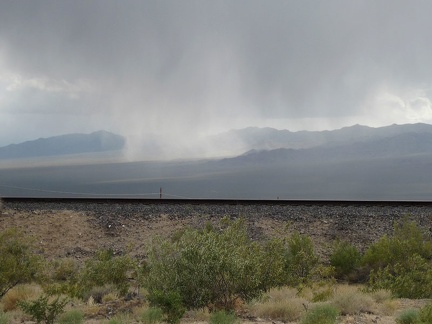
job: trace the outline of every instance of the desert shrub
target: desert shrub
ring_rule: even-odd
[[[170,324],[174,324],[179,323],[184,314],[186,310],[182,303],[182,299],[181,295],[177,292],[171,291],[165,292],[154,290],[148,297],[151,305],[156,305],[162,309],[164,316],[164,321]]]
[[[58,322],[61,324],[79,324],[84,323],[84,315],[82,311],[78,310],[71,310],[65,313],[60,316]]]
[[[68,302],[68,298],[61,298],[59,296],[50,302],[49,300],[49,296],[44,295],[33,301],[20,301],[19,306],[24,312],[32,317],[37,323],[41,323],[52,324],[59,315],[64,312],[64,308]]]
[[[23,284],[25,285],[18,285],[11,289],[3,296],[2,301],[4,311],[10,311],[15,310],[18,306],[18,302],[38,298],[42,293],[42,288],[37,285]]]
[[[362,259],[362,264],[374,270],[382,269],[388,266],[393,266],[396,264],[410,268],[409,260],[410,256],[416,254],[424,259],[429,260],[432,256],[432,244],[420,227],[417,226],[415,222],[404,219],[403,221],[394,223],[393,235],[389,237],[385,235],[367,249]]]
[[[9,322],[9,315],[0,310],[0,324],[8,324]]]
[[[235,314],[231,312],[227,312],[223,310],[221,310],[211,314],[209,322],[211,324],[233,324],[239,321]]]
[[[426,261],[420,256],[415,254],[407,259],[403,264],[398,263],[393,266],[389,265],[383,269],[379,269],[378,271],[371,271],[370,278],[368,285],[369,290],[387,289],[391,291],[394,296],[408,298],[432,298],[432,269],[430,261]],[[408,263],[411,267],[406,267]]]
[[[331,301],[331,303],[337,307],[343,315],[352,315],[362,313],[371,313],[375,305],[375,303],[372,297],[361,291],[358,288],[350,286],[342,286],[336,291],[335,295]]]
[[[116,290],[115,286],[107,284],[106,285],[100,286],[96,286],[89,289],[82,295],[82,299],[86,301],[92,298],[93,302],[98,304],[102,304],[104,296],[111,294],[116,291]]]
[[[128,255],[120,256],[114,256],[113,251],[109,250],[98,252],[95,258],[88,260],[79,275],[77,283],[74,285],[79,288],[77,294],[77,295],[81,297],[87,292],[94,287],[102,287],[110,284],[114,286],[121,295],[126,295],[129,288],[129,275],[135,270],[136,266],[135,262]]]
[[[148,259],[149,269],[146,284],[149,294],[149,299],[155,301],[165,295],[178,294],[181,304],[188,309],[195,309],[208,306],[215,310],[224,309],[229,311],[233,309],[237,299],[248,301],[259,296],[265,291],[280,282],[284,272],[283,247],[281,242],[272,241],[265,245],[254,242],[248,237],[243,220],[229,221],[225,219],[222,224],[224,228],[220,231],[209,228],[202,230],[187,229],[176,241],[167,240],[154,242],[150,250]],[[158,306],[164,309],[163,305],[153,301],[153,305]]]
[[[403,311],[402,311],[396,319],[396,323],[401,324],[419,324],[420,322],[419,311],[415,309],[408,309]]]
[[[142,312],[141,317],[141,322],[144,324],[153,324],[162,322],[163,317],[163,313],[162,309],[155,307],[151,307]]]
[[[26,241],[21,233],[14,229],[9,229],[0,233],[0,298],[4,296],[10,289],[19,284],[29,282],[36,278],[37,273],[41,265],[41,258],[40,258],[33,254],[30,244]]]
[[[308,310],[302,319],[300,324],[332,324],[336,323],[339,313],[338,309],[334,306],[329,304],[318,304],[320,305],[315,305],[312,309]]]
[[[360,263],[361,255],[358,249],[354,246],[348,242],[344,241],[338,241],[334,244],[332,253],[329,259],[330,265],[334,267],[335,271],[335,278],[339,279],[351,281],[350,279],[353,277]]]
[[[310,237],[302,235],[295,231],[292,236],[287,239],[287,249],[285,249],[285,273],[288,285],[298,285],[307,282],[310,278],[310,277],[318,263],[318,257],[315,255],[313,243]]]
[[[68,258],[63,258],[65,259],[60,259],[56,260],[52,263],[51,270],[51,276],[53,280],[58,281],[70,281],[74,280],[77,276],[79,271],[79,267],[77,263],[74,259]]]
[[[432,323],[432,306],[431,302],[420,309],[419,316],[420,322],[425,323]]]
[[[302,298],[289,298],[287,299],[283,299],[275,300],[271,299],[265,302],[259,303],[253,305],[251,310],[255,316],[262,318],[268,319],[274,321],[293,322],[299,320],[305,311],[304,304],[306,304],[306,300]]]

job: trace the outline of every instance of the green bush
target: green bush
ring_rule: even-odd
[[[9,315],[4,312],[0,310],[0,324],[8,324],[9,322]]]
[[[337,308],[329,304],[322,304],[320,305],[315,305],[312,309],[307,311],[305,315],[301,321],[301,324],[335,324],[339,315],[339,312]]]
[[[432,298],[432,269],[430,261],[427,261],[415,254],[407,259],[406,263],[400,264],[400,262],[393,266],[388,266],[375,272],[376,271],[371,271],[368,287],[371,291],[382,289],[387,289],[391,291],[394,296],[402,298]],[[411,267],[406,267],[407,263]]]
[[[163,316],[163,312],[161,308],[153,307],[151,307],[147,309],[141,314],[141,322],[144,324],[153,324],[162,322]]]
[[[32,281],[36,276],[41,267],[41,259],[33,254],[30,244],[24,239],[21,233],[14,229],[9,229],[0,233],[0,298],[4,296],[9,290],[18,284]]]
[[[396,323],[401,324],[420,324],[421,322],[420,323],[419,311],[415,309],[407,309],[409,310],[405,310],[397,317],[396,322]]]
[[[330,265],[334,267],[335,271],[335,276],[337,279],[348,280],[348,281],[357,269],[360,263],[361,255],[357,248],[348,242],[344,241],[338,241],[334,244],[332,253],[329,260],[330,261]]]
[[[73,296],[82,297],[94,287],[102,287],[111,284],[116,288],[120,295],[126,295],[129,289],[129,278],[136,268],[136,263],[128,255],[120,256],[114,256],[113,251],[109,250],[98,252],[95,258],[91,259],[86,262],[84,267],[79,273],[77,281],[72,281],[71,284],[77,290],[71,289]]]
[[[265,245],[254,242],[249,238],[243,220],[232,221],[224,220],[222,225],[225,227],[220,231],[209,228],[201,230],[186,229],[183,234],[174,240],[159,240],[154,242],[148,254],[149,273],[146,277],[146,284],[150,300],[156,300],[153,295],[162,296],[174,293],[179,294],[183,306],[189,309],[195,309],[207,306],[216,310],[222,309],[232,310],[237,299],[248,301],[259,296],[265,291],[280,282],[283,274],[283,243],[269,243]],[[163,310],[163,305],[152,303],[156,306],[160,306]]]
[[[419,314],[420,322],[425,323],[432,323],[432,304],[430,303],[421,308]]]
[[[239,321],[235,314],[231,312],[227,312],[223,310],[219,311],[218,311],[211,314],[209,322],[211,324],[233,324]]]
[[[70,310],[70,311],[63,314],[60,317],[58,321],[61,324],[79,324],[84,323],[84,313],[79,310]]]
[[[307,282],[313,273],[313,271],[318,264],[318,257],[315,255],[313,243],[310,237],[302,235],[295,231],[292,236],[287,239],[287,247],[285,250],[285,273],[287,281],[286,284],[291,285],[299,285]]]
[[[165,315],[164,319],[167,323],[174,324],[179,323],[184,314],[186,310],[182,303],[182,299],[181,295],[177,292],[172,291],[168,292],[156,291],[154,289],[148,297],[151,305],[160,307]]]
[[[20,301],[19,306],[25,313],[29,315],[38,323],[43,323],[50,324],[54,323],[55,319],[64,311],[64,308],[68,302],[67,298],[62,298],[58,297],[49,303],[49,296],[43,295],[37,299],[33,301]]]
[[[410,256],[416,254],[425,259],[432,259],[432,244],[430,240],[416,223],[405,219],[405,220],[394,224],[393,235],[389,237],[385,235],[367,249],[362,259],[362,264],[370,269],[377,270],[381,268],[382,269],[388,266],[393,266],[396,264],[400,264],[401,266],[410,267],[409,261]]]

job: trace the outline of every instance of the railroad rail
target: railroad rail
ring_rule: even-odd
[[[173,198],[167,199],[119,198],[106,198],[100,197],[96,198],[92,197],[84,198],[55,198],[11,197],[4,197],[0,198],[5,202],[18,202],[27,203],[31,202],[48,203],[59,203],[63,204],[72,203],[95,203],[130,204],[153,204],[204,205],[280,205],[303,206],[432,206],[432,201],[404,200],[405,201],[395,200],[378,201],[372,200],[296,200],[274,199],[269,200],[249,199],[179,199]]]

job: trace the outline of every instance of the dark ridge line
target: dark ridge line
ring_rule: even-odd
[[[118,204],[174,204],[183,205],[187,204],[204,205],[293,205],[307,205],[326,206],[330,205],[339,206],[432,206],[432,200],[428,201],[412,200],[386,200],[382,201],[374,200],[306,200],[264,199],[263,200],[257,199],[188,199],[164,198],[160,199],[152,198],[106,198],[102,197],[74,198],[56,198],[16,197],[0,197],[3,202],[40,203],[56,203],[69,204],[77,203]]]

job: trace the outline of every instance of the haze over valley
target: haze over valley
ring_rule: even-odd
[[[218,152],[222,148],[236,153],[229,157],[173,160],[129,160],[128,145],[122,136],[102,131],[89,134],[73,134],[21,143],[0,148],[0,195],[5,196],[78,197],[108,197],[159,198],[159,189],[163,188],[164,198],[297,199],[405,200],[430,200],[432,196],[432,176],[430,170],[432,166],[432,124],[407,124],[375,128],[357,125],[332,131],[307,131],[293,132],[268,128],[249,128],[231,131],[209,138],[206,143]]]

